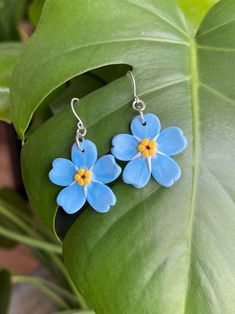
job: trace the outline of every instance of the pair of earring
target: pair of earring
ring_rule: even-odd
[[[179,180],[181,173],[180,167],[171,157],[183,151],[187,145],[187,141],[181,129],[177,127],[170,127],[161,131],[161,126],[158,117],[152,113],[143,113],[146,107],[145,102],[138,98],[136,91],[136,85],[133,73],[128,71],[133,83],[134,96],[132,107],[140,114],[132,120],[130,129],[132,134],[118,134],[112,140],[111,154],[105,155],[97,159],[97,150],[95,144],[91,141],[85,138],[87,131],[83,123],[77,114],[74,108],[74,102],[80,100],[73,98],[71,102],[71,108],[78,121],[77,126],[76,141],[71,150],[71,161],[63,158],[56,158],[52,164],[53,167],[49,173],[50,180],[55,184],[64,187],[57,196],[57,204],[63,208],[67,214],[72,214],[78,211],[82,208],[86,201],[98,212],[103,213],[107,212],[116,202],[116,197],[112,190],[106,185],[116,179],[121,173],[121,167],[116,163],[115,158],[124,161],[128,161],[123,171],[123,181],[137,188],[143,188],[148,182],[151,176],[161,185],[165,187],[169,187]]]

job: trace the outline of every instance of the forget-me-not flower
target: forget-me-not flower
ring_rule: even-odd
[[[98,212],[105,213],[116,203],[116,197],[110,188],[106,184],[111,182],[117,178],[121,173],[121,169],[117,164],[113,156],[109,154],[103,156],[97,160],[97,150],[95,144],[89,140],[86,139],[80,144],[84,151],[81,151],[76,144],[73,145],[71,153],[71,157],[72,161],[62,158],[58,158],[54,160],[52,165],[53,167],[49,173],[49,178],[54,184],[65,187],[65,188],[61,190],[57,197],[57,204],[63,208],[68,214],[72,214],[80,210],[87,200],[90,205]]]
[[[151,113],[148,113],[144,115],[145,124],[142,123],[140,116],[136,116],[131,123],[131,131],[132,135],[128,134],[120,134],[115,136],[112,141],[112,153],[116,159],[124,161],[129,161],[123,172],[123,179],[125,183],[130,184],[137,188],[142,188],[147,184],[150,178],[151,174],[159,184],[165,187],[170,187],[180,178],[181,174],[180,166],[169,156],[173,156],[183,151],[187,145],[187,141],[181,129],[177,127],[170,127],[161,131],[161,127],[160,122],[157,116]]]

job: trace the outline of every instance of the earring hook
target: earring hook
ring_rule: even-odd
[[[83,152],[84,152],[84,148],[81,147],[81,142],[83,141],[85,136],[87,132],[87,130],[85,126],[80,118],[76,112],[74,108],[74,103],[81,101],[77,98],[72,98],[71,103],[71,108],[74,115],[77,119],[78,120],[77,125],[76,138],[75,136],[76,142],[76,143],[79,149]]]
[[[129,74],[132,80],[133,86],[133,90],[134,98],[139,98],[137,97],[136,84],[135,79],[131,71],[128,71],[127,74]]]
[[[79,122],[80,121],[81,121],[74,108],[74,102],[78,102],[81,101],[77,98],[72,98],[71,103],[71,108],[73,113]]]
[[[133,73],[130,71],[128,71],[127,74],[129,74],[132,80],[133,86],[133,91],[134,99],[132,103],[132,106],[134,110],[138,111],[141,119],[142,124],[145,125],[146,123],[145,119],[144,118],[143,111],[145,110],[146,106],[145,102],[138,97],[137,95],[136,82]]]

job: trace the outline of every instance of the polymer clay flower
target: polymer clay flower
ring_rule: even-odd
[[[157,116],[151,113],[148,113],[144,115],[145,124],[142,124],[140,116],[136,116],[131,123],[131,131],[132,135],[128,134],[120,134],[115,136],[112,141],[112,153],[116,159],[124,161],[129,161],[123,172],[123,181],[128,184],[130,184],[137,188],[142,188],[147,184],[152,173],[153,178],[161,185],[165,187],[170,187],[177,181],[178,181],[181,175],[181,171],[178,165],[171,157],[182,152],[187,147],[187,141],[181,129],[177,127],[170,127],[161,131],[161,127],[160,122]]]
[[[116,202],[116,198],[111,189],[107,186],[105,184],[109,183],[116,179],[121,173],[121,169],[117,164],[113,156],[111,155],[107,155],[103,156],[97,160],[97,150],[95,144],[89,140],[86,139],[80,144],[84,151],[82,152],[78,147],[76,143],[72,146],[71,157],[72,161],[62,158],[58,158],[54,160],[52,165],[53,167],[49,173],[49,178],[54,184],[65,187],[65,188],[61,190],[57,197],[57,204],[63,208],[68,214],[72,214],[80,210],[87,200],[90,205],[98,212],[103,213],[107,212]]]

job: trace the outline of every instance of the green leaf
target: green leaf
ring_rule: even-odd
[[[79,98],[83,97],[88,94],[92,91],[103,86],[104,84],[103,80],[97,76],[96,76],[91,73],[85,74],[71,80],[62,85],[55,90],[50,94],[36,111],[32,121],[26,135],[26,138],[32,134],[35,130],[54,114],[59,112],[64,108],[68,107],[70,99],[74,97],[78,97]]]
[[[52,4],[46,3],[39,28],[32,38],[30,45],[16,68],[15,74],[13,80],[13,88],[12,98],[14,105],[12,109],[12,113],[15,126],[18,133],[22,138],[29,123],[33,113],[37,108],[40,102],[54,89],[76,75],[104,65],[124,63],[130,64],[134,62],[132,55],[126,56],[125,52],[130,45],[135,50],[141,40],[146,41],[146,46],[150,46],[154,43],[172,43],[180,46],[183,50],[188,45],[185,42],[187,35],[183,29],[183,22],[176,12],[172,13],[169,23],[160,18],[155,21],[155,14],[148,13],[148,4],[144,10],[145,19],[150,14],[150,19],[146,26],[147,31],[151,34],[138,34],[139,21],[130,24],[127,32],[119,39],[121,35],[116,29],[113,23],[104,31],[99,24],[96,31],[98,35],[95,39],[94,32],[90,27],[90,34],[86,34],[82,31],[78,37],[77,30],[79,26],[84,27],[86,22],[80,22],[77,17],[65,28],[61,26],[55,28],[53,23],[58,23],[58,14],[51,15],[50,20],[45,23],[43,18],[47,18],[47,12],[55,7],[61,11],[60,19],[66,21],[69,15],[74,16],[74,5],[76,13],[80,16],[82,11],[85,16],[86,5],[79,2],[69,6],[58,3],[53,0]],[[107,39],[107,44],[112,46],[112,52],[108,52],[105,59],[102,51],[102,42],[99,42],[99,37]],[[27,96],[24,95],[24,89],[28,91],[31,80],[37,82],[37,93],[31,89]],[[127,7],[134,7],[135,14],[141,14],[141,5],[134,5],[128,2]],[[176,20],[179,25],[176,30],[176,35],[172,36],[170,32],[175,22],[172,18]],[[94,17],[94,11],[90,8],[90,16],[86,17],[87,21]],[[152,24],[160,28],[155,35],[152,30]],[[64,41],[67,36],[74,37],[74,42]],[[163,1],[159,10],[164,10],[167,5]],[[40,53],[42,59],[35,63],[35,58]],[[19,80],[19,73],[24,75],[26,80]],[[90,49],[84,49],[84,43],[91,45]],[[99,10],[105,9],[105,3],[101,6],[99,3]],[[132,24],[137,27],[133,31],[131,28]],[[125,22],[126,16],[119,17]],[[46,35],[51,40],[45,40],[45,33]],[[116,5],[111,2],[111,4],[116,10]],[[82,59],[86,59],[86,63],[81,62]],[[70,68],[67,63],[70,58]],[[134,36],[129,42],[130,35]],[[64,54],[69,57],[61,58]],[[113,37],[109,38],[112,31]],[[93,48],[98,48],[95,53]],[[125,49],[122,48],[125,43],[126,45]],[[140,63],[144,62],[143,57]],[[79,55],[81,51],[84,55]],[[118,57],[122,53],[122,58]],[[116,52],[114,47],[117,46]],[[166,35],[161,32],[166,32]]]
[[[94,90],[103,86],[104,85],[102,81],[98,78],[89,74],[84,74],[72,80],[68,83],[68,87],[63,90],[63,92],[50,102],[50,106],[53,112],[53,113],[57,113],[68,106],[68,99],[73,99],[71,98],[76,97],[81,98],[88,94]]]
[[[210,8],[220,0],[177,0],[177,2],[181,7],[185,15],[188,19],[193,28],[196,29],[200,23],[203,17],[209,9]]]
[[[67,233],[64,243],[64,259],[71,276],[79,289],[97,313],[128,314],[150,313],[231,314],[235,307],[235,268],[234,190],[235,93],[234,89],[235,71],[235,4],[234,0],[223,0],[208,12],[195,37],[190,34],[180,10],[171,0],[123,0],[118,2],[114,0],[81,1],[71,0],[69,6],[65,2],[52,0],[46,3],[39,26],[20,61],[14,74],[13,91],[13,109],[14,123],[18,132],[22,137],[36,108],[56,88],[73,77],[96,68],[112,64],[125,64],[133,67],[139,95],[147,104],[147,111],[158,114],[164,128],[173,125],[181,127],[187,136],[189,144],[187,151],[176,158],[182,169],[182,179],[171,189],[159,187],[153,180],[144,188],[139,190],[126,185],[120,179],[112,186],[117,198],[117,205],[107,214],[101,215],[88,208],[78,218]],[[52,160],[57,157],[69,157],[76,129],[76,121],[68,107],[50,119],[27,140],[22,151],[23,177],[32,206],[50,230],[54,230],[54,218],[56,214],[56,195],[60,189],[49,182],[48,175]],[[84,97],[76,108],[88,128],[88,137],[96,143],[100,156],[110,150],[110,141],[115,134],[129,132],[129,124],[134,115],[131,109],[132,83],[126,76],[116,80]]]
[[[0,304],[1,314],[7,314],[10,301],[11,289],[11,285],[10,274],[7,270],[3,269],[0,269]]]
[[[77,310],[73,309],[75,310],[62,311],[53,313],[54,314],[94,314],[96,313],[90,310],[80,310],[82,311]]]
[[[15,190],[9,188],[5,188],[0,190],[0,216],[1,226],[10,230],[14,232],[18,232],[22,233],[22,229],[21,231],[9,218],[2,214],[6,211],[11,213],[15,216],[17,216],[22,220],[24,220],[24,215],[29,216],[30,214],[28,210],[28,207],[26,203],[22,198]],[[6,248],[14,246],[17,242],[2,236],[0,236],[0,247],[6,247]]]
[[[0,44],[0,119],[10,123],[11,120],[9,115],[10,97],[10,86],[12,71],[21,52],[22,52],[23,46],[22,44],[16,43],[7,43],[3,44]]]
[[[9,88],[1,88],[0,86],[0,120],[7,122],[10,122],[10,112],[9,110],[10,106],[10,102],[9,98],[10,96],[10,92]]]
[[[22,20],[24,13],[26,2],[26,0],[0,0],[0,41],[5,41],[18,40],[19,38],[18,27],[19,22]]]
[[[28,205],[26,202],[19,193],[15,190],[11,188],[3,188],[1,189],[0,190],[0,200],[5,202],[10,206],[19,212],[20,215],[26,214],[28,216],[30,215],[29,208],[28,210]]]
[[[29,8],[29,15],[30,21],[34,24],[32,25],[37,26],[38,23],[42,12],[42,10],[46,0],[34,0],[31,4]]]

